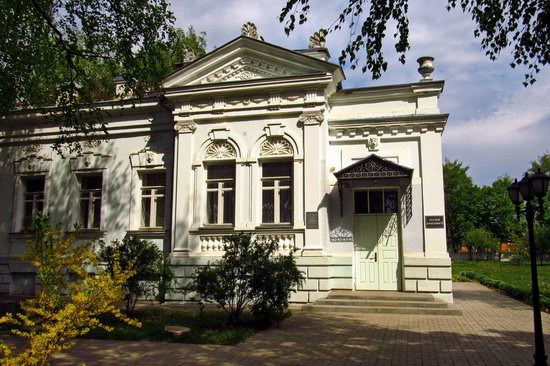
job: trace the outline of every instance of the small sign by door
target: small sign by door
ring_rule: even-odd
[[[318,212],[306,212],[306,229],[318,229],[319,227],[319,223]]]
[[[425,216],[425,226],[427,229],[434,228],[444,228],[444,216]]]

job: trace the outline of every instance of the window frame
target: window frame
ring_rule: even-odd
[[[236,189],[237,185],[236,172],[236,165],[234,161],[225,161],[221,162],[209,162],[205,164],[205,185],[206,183],[205,225],[210,226],[229,226],[233,227],[235,225],[236,213]],[[227,166],[232,168],[233,174],[233,178],[208,178],[209,169],[214,166]],[[210,222],[209,211],[209,207],[208,194],[216,191],[217,195],[217,203],[216,222]],[[225,222],[225,209],[226,204],[224,194],[226,192],[233,192],[232,222]],[[233,182],[233,187],[225,187],[224,184],[228,183]],[[209,184],[217,184],[216,188],[209,188]]]
[[[353,215],[381,215],[400,214],[400,191],[399,187],[374,187],[372,188],[361,188],[353,190]],[[370,193],[373,191],[378,191],[382,192],[382,202],[383,212],[371,213],[370,200]],[[396,212],[386,212],[386,207],[385,203],[386,191],[390,191],[395,192],[396,196]],[[367,203],[366,201],[367,212],[357,213],[356,195],[357,192],[367,192]]]
[[[79,187],[78,202],[79,206],[78,215],[78,223],[82,230],[101,230],[103,214],[103,189],[105,181],[103,172],[89,172],[91,173],[78,174],[77,177]],[[82,189],[82,179],[94,178],[92,177],[101,177],[101,184],[100,188],[92,188]],[[82,214],[82,204],[83,200],[88,200],[88,213],[86,225],[84,225]],[[97,228],[93,225],[95,221],[95,201],[99,200],[99,218]],[[88,197],[84,199],[82,195],[87,192]],[[94,197],[93,194],[99,192],[99,197]]]
[[[260,218],[261,225],[293,225],[294,205],[294,167],[293,160],[287,159],[279,159],[275,160],[269,159],[261,162],[260,181],[260,198],[261,202],[260,207]],[[288,164],[290,173],[290,176],[284,176],[264,177],[264,168],[266,164]],[[264,200],[263,196],[265,191],[273,191],[273,222],[264,222]],[[290,210],[289,215],[290,221],[281,221],[281,200],[280,193],[283,191],[288,191],[290,202]],[[264,182],[273,181],[273,186],[264,186],[264,183]],[[281,181],[289,180],[288,185],[281,186]]]
[[[25,176],[21,178],[23,187],[22,192],[22,218],[21,230],[25,231],[27,228],[25,224],[27,217],[26,207],[28,202],[32,202],[32,210],[29,224],[34,225],[34,219],[38,213],[43,213],[45,209],[46,197],[46,175],[32,175],[30,176]],[[42,179],[43,181],[43,187],[42,191],[28,192],[27,185],[28,181]],[[43,203],[42,204],[42,208],[40,211],[37,207],[39,202]],[[27,199],[28,195],[32,196],[31,200]],[[42,199],[36,197],[42,194]]]
[[[147,230],[154,229],[163,229],[166,224],[166,200],[167,172],[164,170],[147,170],[138,172],[140,184],[140,219],[139,228]],[[160,174],[164,175],[164,186],[156,185],[144,185],[144,178],[148,175],[158,175]],[[161,197],[164,199],[164,208],[163,225],[161,226],[157,225],[157,211],[158,205],[156,200]],[[148,198],[150,201],[149,224],[148,226],[143,223],[143,202],[144,198]],[[151,190],[150,195],[144,195],[144,190]],[[161,194],[157,194],[157,190],[162,189],[163,193]]]

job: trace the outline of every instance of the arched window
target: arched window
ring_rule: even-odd
[[[212,225],[233,225],[235,220],[235,164],[236,152],[234,147],[229,142],[213,142],[206,150],[204,160],[207,173],[206,186],[207,197],[206,208],[206,216],[207,224]]]
[[[272,138],[263,143],[260,150],[260,157],[262,158],[261,167],[262,171],[261,178],[262,202],[262,224],[291,224],[293,215],[293,163],[292,161],[293,151],[292,147],[288,141],[282,138]]]

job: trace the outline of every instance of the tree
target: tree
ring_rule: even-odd
[[[102,112],[93,102],[115,97],[114,79],[120,76],[125,82],[125,91],[137,98],[160,90],[160,83],[167,74],[173,70],[172,65],[178,57],[171,52],[172,44],[189,46],[198,54],[204,51],[204,33],[196,34],[191,27],[187,32],[173,29],[174,17],[166,0],[128,0],[123,2],[116,0],[95,1],[87,0],[32,0],[28,1],[4,0],[0,9],[0,117],[5,116],[11,111],[24,109],[50,107],[40,110],[58,123],[61,130],[61,137],[54,146],[60,151],[63,146],[70,151],[80,151],[82,137],[100,139],[102,130],[106,131]]]
[[[481,39],[481,47],[492,61],[497,59],[503,50],[510,48],[513,59],[510,66],[514,68],[521,65],[527,68],[523,85],[527,86],[535,82],[535,76],[550,60],[550,2],[535,0],[504,0],[500,1],[486,0],[447,0],[447,10],[460,7],[464,13],[469,13],[476,25],[473,36]],[[320,30],[323,35],[340,30],[347,25],[349,29],[349,42],[339,56],[340,63],[344,64],[349,60],[352,70],[360,64],[359,53],[364,52],[365,57],[361,64],[362,72],[369,71],[374,79],[378,79],[388,66],[382,51],[388,26],[395,26],[394,38],[397,42],[393,45],[401,63],[406,61],[405,53],[410,48],[409,35],[408,0],[348,0],[342,11],[328,28]],[[309,0],[287,0],[286,4],[279,16],[279,21],[285,22],[285,31],[287,35],[295,29],[296,22],[302,24],[306,22],[311,6]]]
[[[550,189],[542,202],[544,209],[544,216],[538,215],[537,217],[539,222],[535,227],[535,243],[537,251],[537,255],[539,258],[542,265],[546,253],[550,252]],[[544,153],[535,160],[531,162],[530,174],[536,172],[540,169],[541,172],[550,175],[550,153]],[[537,205],[540,205],[540,200]]]
[[[446,159],[443,168],[445,203],[445,208],[447,235],[451,245],[454,250],[458,250],[463,241],[466,232],[476,227],[479,227],[481,223],[480,207],[481,203],[481,193],[477,185],[476,187],[468,173],[469,166],[463,166],[463,163],[457,160],[453,161]]]
[[[115,241],[108,246],[101,242],[100,250],[98,257],[101,262],[106,264],[107,271],[113,275],[118,266],[124,270],[134,268],[134,274],[126,279],[123,287],[126,292],[125,301],[125,308],[127,316],[132,316],[137,300],[141,298],[157,298],[160,302],[164,302],[166,293],[172,289],[174,278],[174,272],[163,252],[152,242],[132,236],[127,236],[121,241]],[[114,253],[119,253],[117,260]]]
[[[470,253],[470,261],[472,257],[473,250],[479,251],[483,251],[487,257],[484,259],[488,260],[491,252],[492,253],[496,252],[499,248],[499,242],[491,232],[483,228],[475,228],[468,231],[464,236],[464,240],[469,249]]]
[[[97,266],[97,259],[92,247],[92,243],[76,244],[76,234],[64,235],[61,226],[52,227],[47,216],[38,216],[35,221],[35,228],[23,259],[35,266],[40,286],[35,297],[21,303],[21,309],[16,315],[9,313],[0,319],[0,324],[9,324],[13,326],[12,333],[26,339],[26,346],[17,353],[4,343],[0,341],[0,349],[3,353],[2,364],[10,366],[45,365],[51,354],[70,348],[74,345],[71,339],[85,334],[98,327],[111,331],[110,327],[101,320],[103,315],[109,314],[131,325],[140,326],[140,323],[125,316],[118,308],[118,304],[125,296],[123,285],[128,278],[134,274],[132,267],[124,270],[119,265],[119,252],[113,253],[114,270],[110,274]],[[90,266],[98,269],[95,275],[90,275],[87,270]]]
[[[481,188],[481,195],[482,203],[479,207],[483,210],[480,214],[483,225],[490,232],[498,239],[500,243],[506,242],[510,242],[516,238],[521,229],[516,219],[515,207],[508,197],[507,187],[512,183],[511,177],[505,176],[497,179],[489,186],[485,186]]]

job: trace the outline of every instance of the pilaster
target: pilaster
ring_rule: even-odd
[[[298,120],[303,124],[304,138],[304,206],[306,225],[304,247],[305,250],[322,250],[323,246],[320,227],[319,206],[321,202],[323,193],[321,190],[320,180],[321,168],[321,156],[320,149],[321,143],[320,125],[324,122],[324,117],[321,111],[304,112]]]
[[[427,257],[433,256],[437,257],[448,256],[446,244],[446,233],[444,227],[436,228],[426,226],[426,216],[439,216],[443,218],[443,223],[445,213],[444,200],[442,162],[441,135],[438,131],[422,134],[420,138],[420,147],[422,179],[423,222],[424,240],[424,252]]]
[[[189,232],[191,221],[193,205],[194,184],[191,172],[192,168],[193,134],[197,127],[192,119],[176,118],[176,122],[175,126],[176,134],[176,138],[174,160],[174,165],[175,169],[174,173],[173,196],[172,208],[173,212],[172,217],[172,256],[188,256],[190,251],[189,244]]]

